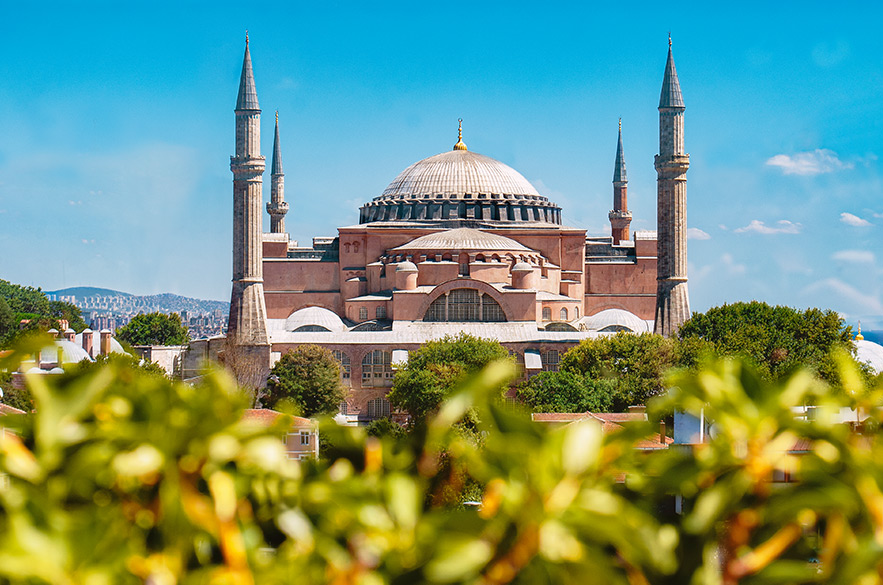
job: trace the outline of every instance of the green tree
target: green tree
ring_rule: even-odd
[[[580,375],[589,380],[608,381],[611,385],[612,411],[621,411],[632,405],[645,404],[648,399],[663,392],[665,388],[665,375],[676,363],[676,341],[647,333],[638,335],[626,332],[619,332],[611,336],[600,336],[583,340],[580,344],[570,349],[561,359],[560,370]]]
[[[404,427],[386,417],[383,417],[372,421],[366,428],[366,433],[368,436],[381,437],[387,436],[397,440],[405,438],[407,434]]]
[[[753,301],[728,304],[710,309],[705,313],[697,313],[680,328],[678,336],[684,342],[700,339],[710,343],[718,356],[739,356],[753,366],[765,380],[773,380],[802,367],[812,370],[829,383],[838,384],[836,363],[832,353],[838,349],[852,351],[851,330],[835,311],[813,308],[802,310],[781,306],[772,306],[762,302]]]
[[[532,377],[518,388],[517,395],[518,400],[528,406],[532,412],[610,412],[615,384],[609,380],[592,380],[572,371],[559,371],[557,372],[542,372]]]
[[[18,321],[16,318],[15,314],[4,299],[0,296],[0,347],[4,347],[7,339],[11,339],[18,329]]]
[[[116,332],[116,338],[133,346],[142,345],[180,345],[188,343],[190,339],[187,327],[182,324],[180,316],[176,313],[166,314],[159,312],[136,315],[129,323]]]
[[[309,417],[324,414],[332,414],[338,411],[340,403],[345,399],[346,389],[340,381],[340,365],[328,349],[315,345],[303,345],[289,351],[271,368],[266,391],[263,401],[268,408],[283,406],[287,403],[293,407],[300,416]]]
[[[441,339],[427,342],[417,350],[409,353],[408,361],[395,375],[392,391],[387,396],[394,407],[408,412],[415,420],[419,421],[438,408],[451,392],[467,378],[494,361],[509,359],[507,350],[494,340],[483,339],[464,333],[454,336],[448,335]],[[509,386],[501,386],[501,391]]]

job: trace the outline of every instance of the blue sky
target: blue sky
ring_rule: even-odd
[[[407,164],[451,148],[460,116],[469,148],[510,164],[563,208],[564,222],[596,234],[608,233],[617,120],[621,115],[634,229],[654,229],[657,105],[670,29],[686,106],[686,144],[691,157],[688,185],[690,289],[693,310],[751,298],[798,307],[832,308],[869,328],[883,328],[883,184],[879,157],[883,148],[883,8],[865,3],[739,3],[723,9],[707,2],[568,4],[530,2],[438,3],[151,3],[94,2],[85,7],[51,3],[4,5],[6,54],[0,76],[0,278],[48,289],[89,284],[141,294],[165,292],[222,300],[228,298],[230,282],[233,114],[246,28],[249,32],[259,98],[263,111],[263,152],[271,151],[273,109],[280,111],[289,232],[302,243],[358,221],[358,205],[376,196]]]

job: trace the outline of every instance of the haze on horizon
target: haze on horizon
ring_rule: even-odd
[[[883,11],[879,6],[809,2],[795,7],[751,2],[723,10],[704,3],[679,3],[676,10],[656,4],[552,7],[530,3],[480,3],[463,12],[440,5],[335,3],[250,7],[214,2],[210,11],[196,5],[161,3],[145,7],[98,2],[85,9],[51,1],[35,7],[20,3],[7,6],[9,52],[0,86],[0,226],[0,278],[48,290],[91,285],[143,295],[166,292],[207,299],[230,298],[233,119],[246,28],[249,32],[263,120],[262,151],[269,159],[274,110],[279,110],[290,234],[303,244],[358,221],[358,206],[376,196],[409,163],[448,150],[456,140],[457,118],[464,118],[464,139],[470,149],[510,164],[563,209],[564,222],[597,235],[608,233],[617,122],[621,115],[634,229],[655,229],[657,110],[669,29],[686,106],[686,141],[692,164],[687,176],[691,307],[697,312],[727,302],[756,299],[789,306],[831,308],[868,328],[883,328],[883,196],[879,156],[883,135],[883,39],[877,30]]]

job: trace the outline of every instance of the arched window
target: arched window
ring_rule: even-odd
[[[366,354],[362,361],[362,388],[375,387],[391,387],[394,373],[391,364],[391,351],[374,350]]]
[[[574,310],[575,312],[575,319],[579,319],[580,313],[578,306],[577,308],[576,306]]]
[[[551,319],[551,308],[547,307],[543,307],[542,312],[542,320],[546,321],[550,321]]]
[[[370,419],[374,419],[386,417],[389,417],[391,413],[391,406],[388,399],[382,397],[368,401],[367,406],[367,417]]]
[[[367,307],[364,307],[364,306],[359,308],[359,320],[362,321],[367,320],[368,316],[368,312]]]
[[[385,319],[386,317],[386,307],[384,306],[377,306],[376,309],[376,319]]]
[[[558,350],[549,350],[542,353],[541,356],[542,367],[543,371],[557,372],[559,368],[560,355]]]
[[[435,322],[506,322],[506,317],[501,307],[493,298],[474,289],[467,289],[455,289],[438,297],[429,307],[424,317],[424,321]]]
[[[345,384],[349,385],[351,377],[351,364],[349,355],[339,350],[331,350],[334,357],[340,364],[341,378]]]
[[[569,320],[568,319],[568,313],[567,308],[562,307],[560,311],[560,320],[565,321]]]

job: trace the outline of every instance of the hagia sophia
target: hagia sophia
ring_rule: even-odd
[[[614,331],[671,333],[689,317],[686,265],[686,174],[690,158],[684,151],[684,106],[670,44],[659,103],[660,139],[655,165],[658,175],[657,231],[631,231],[627,195],[627,177],[621,125],[614,159],[610,237],[588,237],[585,229],[563,226],[561,208],[538,192],[518,171],[488,156],[467,149],[461,125],[453,149],[422,159],[400,172],[378,196],[361,206],[359,224],[338,228],[336,237],[314,237],[310,247],[299,246],[285,230],[285,214],[297,205],[286,202],[278,114],[270,169],[271,197],[265,208],[270,217],[270,233],[263,233],[262,180],[266,162],[260,151],[260,108],[247,38],[235,114],[235,153],[230,162],[234,178],[233,279],[227,348],[266,366],[264,373],[285,351],[303,344],[317,344],[330,349],[342,364],[342,379],[352,389],[340,413],[355,422],[391,414],[386,394],[392,383],[394,366],[425,341],[463,332],[496,340],[508,349],[527,374],[556,369],[561,355],[584,338]]]

